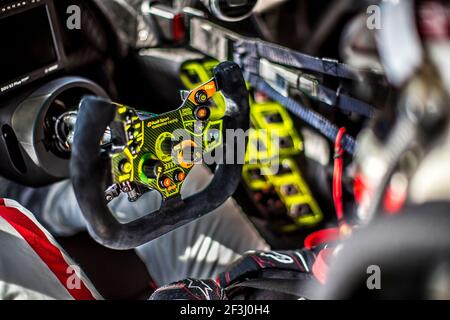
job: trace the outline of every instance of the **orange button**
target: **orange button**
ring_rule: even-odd
[[[195,116],[197,120],[204,121],[208,120],[211,114],[211,112],[209,108],[207,107],[198,107],[195,111]]]
[[[171,184],[171,180],[169,178],[165,178],[163,182],[163,184],[167,189]]]
[[[159,184],[161,188],[169,188],[171,186],[172,182],[170,178],[166,177],[159,179]]]
[[[180,182],[184,181],[186,177],[186,174],[184,172],[180,171],[176,173],[174,177],[175,181]]]
[[[209,113],[207,108],[199,108],[197,111],[197,118],[200,119],[205,119],[209,117]]]

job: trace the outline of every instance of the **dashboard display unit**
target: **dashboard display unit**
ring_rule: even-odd
[[[44,3],[28,7],[24,10],[20,10],[14,11],[19,3],[28,3],[24,1],[8,5],[5,7],[0,7],[0,22],[0,38],[2,42],[0,53],[0,94],[42,77],[61,68],[60,57],[50,12],[48,4]],[[4,8],[10,8],[10,13]]]

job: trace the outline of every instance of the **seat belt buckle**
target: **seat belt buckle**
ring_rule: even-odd
[[[289,95],[289,88],[293,87],[297,84],[297,80],[299,76],[297,72],[294,72],[283,67],[273,63],[265,59],[259,59],[259,76],[267,82],[277,91],[281,94],[286,97]]]
[[[319,93],[319,81],[314,77],[308,74],[300,74],[298,78],[298,81],[297,88],[301,91],[305,93],[309,96],[313,98],[317,98]]]

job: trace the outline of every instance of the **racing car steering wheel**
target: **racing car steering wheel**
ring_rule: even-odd
[[[236,151],[239,145],[234,139],[226,139],[225,130],[249,130],[249,102],[245,83],[239,66],[231,62],[224,62],[217,66],[212,80],[188,93],[181,107],[176,110],[160,115],[144,114],[130,108],[116,104],[102,98],[88,96],[83,99],[80,105],[73,138],[71,164],[71,179],[80,208],[88,224],[88,228],[94,239],[104,246],[115,249],[128,249],[135,248],[205,215],[220,206],[235,192],[240,180],[245,155],[246,141],[241,143],[245,152]],[[217,147],[222,144],[223,156],[233,152],[237,157],[234,162],[217,164],[213,179],[206,189],[185,199],[180,197],[180,189],[194,162],[205,153]],[[160,209],[136,220],[125,224],[120,223],[113,215],[106,204],[121,192],[126,192],[131,201],[136,200],[142,193],[156,189],[162,196],[162,203]],[[214,94],[219,91],[229,100],[224,117],[218,121],[211,121],[208,103]],[[177,129],[182,131],[193,138],[175,142],[171,132]],[[206,134],[212,128],[217,128],[220,136]],[[105,192],[105,187],[112,177],[115,183]],[[186,161],[187,147],[192,151],[190,161]],[[109,151],[105,153],[105,146],[109,146]],[[105,132],[110,132],[111,139]]]

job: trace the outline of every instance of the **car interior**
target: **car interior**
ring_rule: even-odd
[[[448,64],[450,7],[446,1],[406,1],[314,0],[0,0],[0,198],[10,198],[5,187],[32,190],[35,206],[26,207],[32,212],[38,211],[50,186],[69,179],[88,228],[69,235],[53,235],[60,246],[82,268],[103,298],[110,300],[147,300],[159,287],[135,249],[208,215],[231,197],[272,251],[336,248],[336,258],[330,265],[325,282],[316,275],[314,299],[343,299],[450,298],[448,275],[449,243],[448,234],[449,168],[447,160],[450,86]],[[120,223],[107,205],[123,193],[131,206],[147,193],[157,190],[162,206],[131,222]],[[203,163],[212,172],[212,181],[206,188],[188,197],[181,196],[194,163]],[[383,290],[366,289],[367,266],[382,266]],[[245,136],[229,136],[228,131],[251,132]],[[245,296],[250,299],[274,298],[263,294]],[[221,153],[228,161],[207,161]],[[375,27],[379,17],[383,28]]]

